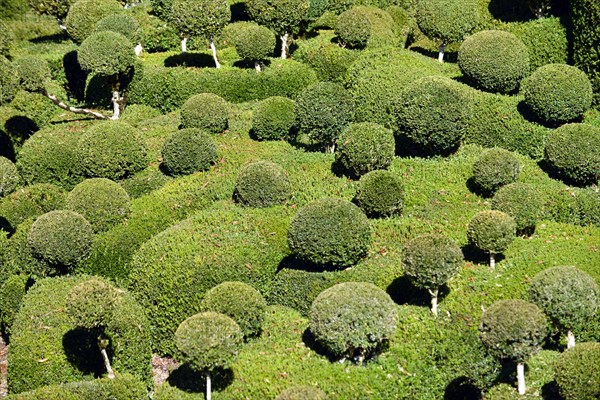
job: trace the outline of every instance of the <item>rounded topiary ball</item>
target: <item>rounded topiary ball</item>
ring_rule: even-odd
[[[97,22],[109,15],[118,13],[123,11],[123,8],[117,0],[79,0],[72,4],[65,19],[65,23],[69,35],[75,43],[80,44],[92,33]]]
[[[134,47],[130,40],[120,33],[112,31],[100,31],[91,34],[88,38],[85,39],[78,49],[77,54],[78,61],[82,69],[87,70],[100,75],[111,76],[117,75],[126,71],[130,68],[134,66],[136,59]]]
[[[265,300],[258,290],[248,284],[240,282],[224,282],[214,287],[205,294],[200,306],[201,311],[210,311],[223,314],[231,318],[239,325],[244,337],[252,337],[260,335],[267,305]]]
[[[325,400],[327,397],[325,393],[321,390],[315,387],[311,386],[296,386],[285,390],[278,396],[277,396],[275,400]]]
[[[494,148],[485,151],[473,164],[473,172],[472,181],[480,190],[486,194],[491,194],[504,185],[511,183],[516,182],[519,176],[520,170],[520,163],[514,154],[507,150],[500,148]]]
[[[92,277],[76,285],[71,289],[68,295],[66,313],[73,319],[77,326],[83,327],[87,329],[92,329],[102,327],[111,323],[111,319],[115,318],[122,300],[126,292],[103,278],[96,277]]]
[[[211,136],[200,129],[194,128],[189,128],[176,131],[164,144],[161,151],[163,162],[163,166],[170,175],[185,175],[200,171],[206,171],[218,160],[218,156],[215,144]]]
[[[218,95],[211,93],[202,93],[190,97],[183,105],[181,109],[181,119],[183,128],[198,128],[203,129],[210,133],[221,133],[227,129],[228,125],[228,106],[226,101]]]
[[[588,343],[581,343],[561,354],[555,364],[555,379],[561,395],[567,400],[592,400],[600,398],[600,365],[598,361],[600,358],[600,343],[594,342]]]
[[[477,0],[463,0],[459,1],[437,0],[420,0],[418,4],[416,15],[416,21],[420,30],[428,37],[432,39],[441,40],[445,43],[459,42],[479,24],[480,17],[479,6]]]
[[[100,232],[105,231],[122,222],[126,219],[130,211],[130,199],[128,194],[120,185],[115,182],[105,178],[88,179],[78,184],[69,194],[66,201],[67,208],[81,214],[90,222],[94,232]]]
[[[519,182],[515,182],[502,187],[496,192],[492,200],[491,208],[494,210],[499,210],[509,215],[515,219],[516,227],[518,232],[525,232],[534,230],[537,222],[543,215],[543,200],[538,190],[531,185]]]
[[[260,102],[255,109],[253,113],[252,124],[253,135],[259,140],[276,140],[283,139],[289,136],[296,124],[296,107],[294,101],[286,97],[274,96],[266,99]]]
[[[9,28],[4,21],[0,20],[0,56],[7,56],[10,48],[15,39],[13,32]]]
[[[50,70],[47,61],[36,56],[25,56],[20,58],[19,58],[14,61],[20,81],[20,85],[23,90],[31,92],[44,92],[47,82],[50,78]]]
[[[551,123],[562,123],[572,121],[578,118],[591,107],[593,98],[592,86],[586,74],[578,68],[564,64],[548,64],[539,68],[529,77],[522,82],[521,90],[525,98],[525,103],[541,120]]]
[[[521,80],[529,73],[529,53],[527,47],[518,37],[511,33],[502,31],[491,30],[478,32],[467,38],[462,44],[458,53],[458,64],[463,74],[477,87],[490,92],[510,93],[517,89]]]
[[[363,175],[360,179],[355,199],[356,203],[368,216],[373,217],[389,216],[401,213],[404,199],[405,191],[404,186],[398,177],[390,172],[385,170],[376,170]]]
[[[267,161],[259,161],[247,165],[242,169],[238,175],[234,193],[234,197],[237,202],[252,207],[266,207],[282,203],[289,199],[291,195],[291,186],[287,172],[280,165]]]
[[[12,100],[19,89],[19,78],[16,67],[7,59],[3,56],[0,55],[0,105],[7,104]]]
[[[138,135],[138,130],[130,125],[116,121],[107,121],[94,124],[83,133],[78,142],[77,153],[82,171],[87,177],[99,177],[117,180],[131,175],[145,168],[147,164],[144,142]]]
[[[371,24],[367,15],[359,9],[354,8],[343,12],[337,18],[335,24],[335,33],[338,37],[341,43],[351,48],[361,48],[366,46],[371,35]]]
[[[235,40],[235,47],[238,55],[241,59],[254,61],[263,60],[273,55],[276,44],[276,40],[275,36],[271,30],[264,26],[252,23],[241,25],[241,27]]]
[[[332,355],[338,357],[355,357],[364,358],[376,352],[384,342],[388,340],[395,331],[397,323],[397,312],[395,304],[387,293],[371,283],[359,282],[348,282],[338,284],[320,293],[314,301],[311,308],[309,319],[309,328],[316,341],[326,349]]]
[[[66,194],[63,189],[51,184],[38,183],[21,188],[10,194],[0,202],[0,215],[10,226],[14,230],[22,223],[29,218],[35,218],[50,211],[65,208]]]
[[[70,268],[74,267],[83,261],[88,255],[90,251],[94,236],[92,228],[88,221],[81,215],[73,211],[57,210],[47,213],[37,218],[30,230],[28,237],[28,241],[31,249],[34,254],[50,264],[62,267]]]
[[[369,122],[349,124],[342,132],[337,140],[336,160],[346,171],[350,176],[360,176],[371,171],[381,169],[385,169],[392,163],[395,153],[395,141],[392,131],[378,124]]]
[[[596,183],[600,178],[600,128],[585,124],[566,124],[551,132],[546,139],[545,152],[544,156],[545,160],[554,171],[564,180],[580,185],[587,185]]]
[[[353,265],[366,255],[371,241],[371,230],[369,222],[365,214],[355,205],[345,200],[333,198],[324,198],[313,202],[300,209],[291,221],[288,233],[288,243],[291,251],[300,258],[313,263],[323,265],[330,265],[336,267],[345,267]]]
[[[6,196],[14,191],[18,186],[21,181],[21,178],[16,166],[12,161],[4,157],[0,157],[0,197]]]
[[[478,248],[491,254],[496,254],[500,253],[506,249],[514,239],[516,234],[516,225],[514,218],[503,212],[495,210],[486,210],[478,213],[472,218],[467,227],[467,237],[470,243]]]
[[[139,43],[141,36],[141,29],[137,20],[131,16],[126,14],[112,14],[102,19],[95,24],[94,32],[109,31],[120,33],[133,43]]]

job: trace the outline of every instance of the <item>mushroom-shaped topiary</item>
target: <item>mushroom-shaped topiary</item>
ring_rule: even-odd
[[[234,193],[234,197],[237,202],[252,207],[268,207],[274,205],[283,203],[291,197],[291,187],[287,172],[278,164],[267,161],[259,161],[247,165],[242,169],[238,175]]]
[[[76,212],[58,210],[51,211],[37,218],[30,230],[28,237],[28,241],[33,254],[40,258],[51,265],[61,269],[71,269],[79,264],[86,259],[89,254],[93,240],[93,231],[91,226],[85,218]]]
[[[411,84],[401,93],[394,106],[397,134],[410,140],[425,154],[448,154],[454,151],[459,145],[465,133],[469,120],[470,109],[468,100],[459,84],[446,77],[436,76],[429,76],[418,80]]]
[[[355,199],[357,205],[370,217],[379,217],[400,214],[402,210],[405,192],[404,186],[398,177],[389,171],[383,170],[376,170],[367,173],[360,178]]]
[[[433,314],[437,316],[438,312],[438,298],[439,288],[457,273],[463,260],[463,255],[459,246],[451,239],[439,234],[428,234],[417,237],[406,243],[403,250],[403,263],[406,273],[414,285],[420,288],[427,289],[431,296],[431,310]]]
[[[206,378],[206,399],[211,400],[211,371],[217,368],[228,368],[236,357],[243,340],[243,335],[241,329],[234,320],[223,314],[212,312],[207,312],[194,315],[183,321],[176,330],[175,337],[177,347],[183,361],[189,363],[193,369],[204,373]]]
[[[497,190],[504,185],[512,183],[517,181],[520,173],[520,163],[514,154],[507,150],[500,148],[493,148],[485,151],[473,164],[473,173],[472,180],[475,186],[483,193],[487,195],[493,194]]]
[[[490,254],[490,265],[492,269],[495,267],[495,255],[503,252],[510,244],[514,240],[516,233],[516,225],[514,218],[503,212],[495,210],[486,210],[478,213],[472,218],[467,227],[467,236],[469,243],[480,249]]]
[[[335,141],[344,128],[353,121],[354,115],[354,105],[351,95],[346,91],[342,85],[330,82],[320,82],[309,86],[302,91],[298,96],[296,100],[296,113],[300,131],[306,134],[316,144],[328,149],[333,153]]]
[[[345,200],[333,198],[324,198],[313,202],[300,209],[291,221],[288,233],[288,243],[292,252],[302,259],[316,264],[341,268],[351,266],[357,262],[367,254],[371,239],[371,230],[369,222],[365,214],[355,205]]]
[[[94,32],[107,31],[111,31],[119,33],[126,37],[131,42],[137,44],[135,50],[137,56],[141,51],[141,44],[140,44],[142,33],[141,27],[136,19],[130,15],[121,13],[109,15],[97,22],[94,28]]]
[[[227,129],[228,125],[228,105],[226,101],[218,95],[211,93],[201,93],[191,97],[185,102],[181,108],[181,119],[183,128],[199,128],[205,130],[210,133],[221,133]]]
[[[529,73],[529,55],[527,47],[518,37],[511,33],[502,31],[492,30],[490,31],[480,31],[469,37],[462,44],[458,53],[458,64],[464,76],[468,79],[477,87],[490,92],[509,93],[518,89],[520,81]]]
[[[245,283],[239,282],[225,282],[218,285],[206,292],[200,306],[201,311],[210,311],[223,314],[233,319],[239,326],[245,338],[260,336],[267,305],[265,300],[258,290]]]
[[[560,266],[545,269],[534,276],[529,290],[530,300],[541,308],[556,325],[562,331],[567,333],[567,348],[575,347],[575,338],[574,331],[584,327],[597,312],[600,300],[600,294],[598,286],[591,276],[573,266]]]
[[[340,164],[350,176],[358,177],[374,170],[385,169],[390,165],[393,160],[395,153],[395,141],[392,131],[376,123],[364,122],[351,124],[345,128],[337,139],[336,162]]]
[[[109,15],[118,13],[123,11],[123,8],[117,0],[78,0],[71,5],[65,20],[68,34],[75,43],[80,44],[92,33],[97,22]]]
[[[275,400],[326,400],[327,396],[323,391],[318,388],[311,386],[295,386],[287,389],[277,396]]]
[[[556,362],[554,370],[556,383],[562,396],[566,400],[594,400],[600,398],[600,365],[598,361],[600,358],[600,343],[594,342],[582,343],[562,353]]]
[[[359,282],[347,282],[338,284],[320,293],[314,301],[311,308],[309,319],[309,328],[316,341],[326,349],[332,356],[343,359],[347,358],[356,359],[360,362],[381,350],[382,345],[386,343],[395,331],[397,323],[397,312],[395,304],[386,292],[371,283]]]
[[[115,121],[106,121],[94,124],[83,133],[77,144],[77,154],[82,171],[87,177],[98,177],[116,180],[129,176],[143,169],[147,166],[145,146],[136,129],[127,124]]]
[[[294,101],[288,98],[279,96],[274,96],[261,101],[254,110],[252,121],[252,134],[259,140],[277,140],[287,138],[292,132],[296,124],[296,107]]]
[[[544,156],[545,160],[553,171],[564,180],[580,185],[596,184],[600,178],[600,128],[586,124],[566,124],[551,132],[548,136],[546,142]]]
[[[497,302],[484,312],[479,329],[482,342],[494,356],[500,359],[509,359],[517,362],[517,377],[519,394],[523,395],[525,391],[524,362],[539,351],[547,333],[547,323],[546,318],[542,311],[535,305],[522,300],[502,300]]]
[[[235,47],[239,57],[244,60],[253,61],[257,72],[262,70],[260,61],[265,59],[273,55],[274,50],[276,43],[276,39],[272,31],[266,27],[253,23],[249,23],[241,26],[235,41]]]
[[[362,48],[366,46],[371,35],[371,23],[367,15],[359,9],[355,8],[352,8],[340,14],[337,18],[335,24],[335,33],[343,45],[352,48]]]
[[[13,192],[17,187],[21,181],[21,178],[16,166],[12,161],[4,157],[0,156],[0,197],[3,197]]]
[[[521,90],[525,98],[525,103],[534,113],[540,119],[546,122],[559,124],[572,121],[581,117],[583,113],[591,107],[593,98],[592,86],[586,74],[577,68],[564,64],[548,64],[539,68],[522,82]]]
[[[537,189],[529,184],[519,182],[515,182],[502,187],[497,191],[492,200],[491,207],[494,210],[498,210],[504,212],[514,218],[516,223],[517,233],[524,234],[532,233],[535,229],[537,221],[542,218],[543,212],[543,200],[541,195]]]
[[[215,144],[211,136],[202,130],[195,128],[188,128],[177,131],[165,141],[161,151],[164,169],[171,175],[177,176],[191,174],[195,172],[204,171],[208,170],[217,160],[218,156]]]
[[[130,211],[130,199],[128,194],[120,185],[115,182],[105,178],[92,178],[79,183],[67,196],[66,204],[67,208],[84,216],[90,223],[95,233],[105,231],[122,222],[126,219]]]
[[[18,75],[16,71],[16,67],[8,59],[1,55],[0,56],[0,105],[6,104],[11,102],[17,92],[19,88],[19,79]]]

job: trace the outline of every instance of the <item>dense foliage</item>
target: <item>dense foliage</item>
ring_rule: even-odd
[[[357,123],[348,125],[341,133],[337,139],[336,160],[348,175],[355,177],[359,177],[367,173],[375,170],[388,168],[394,158],[395,152],[395,141],[392,131],[374,123],[364,122],[366,123]]]
[[[277,396],[275,400],[324,400],[327,398],[325,393],[321,390],[315,387],[311,386],[298,386],[296,387],[292,387],[287,389]]]
[[[600,356],[600,344],[596,342],[581,343],[573,348],[566,351],[558,358],[555,367],[555,378],[561,395],[567,400],[588,400],[597,399],[600,395],[600,368],[597,361]]]
[[[19,173],[14,163],[10,160],[4,157],[0,157],[0,197],[7,196],[15,190],[19,184],[21,180]]]
[[[174,132],[165,142],[161,150],[162,159],[164,168],[169,174],[174,176],[190,174],[196,172],[208,170],[218,159],[218,155],[214,141],[208,133],[198,128],[186,128]]]
[[[516,225],[517,232],[524,233],[533,232],[537,223],[543,217],[543,199],[538,190],[532,185],[515,181],[500,188],[495,194],[490,205],[492,209],[504,212],[514,218]]]
[[[472,179],[477,188],[486,194],[492,194],[503,186],[517,181],[520,173],[520,164],[517,158],[511,152],[501,148],[494,148],[484,152],[473,164],[473,175]]]
[[[190,97],[181,107],[181,119],[183,128],[199,128],[211,133],[221,133],[228,127],[228,108],[227,103],[224,99],[217,95],[212,93],[202,93]]]
[[[379,217],[396,215],[401,213],[404,201],[405,194],[405,190],[404,186],[399,178],[391,172],[383,170],[376,170],[367,173],[361,177],[359,181],[355,198],[356,204],[370,217]]]
[[[514,240],[516,232],[516,225],[514,218],[503,212],[495,210],[487,210],[475,214],[469,223],[467,229],[467,237],[469,242],[481,250],[494,254],[502,253]]]
[[[595,103],[598,104],[600,89],[600,67],[600,58],[597,53],[591,50],[595,45],[599,33],[600,25],[600,4],[592,0],[575,0],[571,2],[571,21],[573,28],[573,60],[576,66],[586,73],[591,81],[595,92]]]
[[[454,1],[452,0],[423,0],[418,2],[416,16],[416,20],[420,30],[431,39],[440,40],[445,43],[459,42],[475,28],[479,22],[480,17],[477,1],[473,0]]]
[[[95,26],[94,31],[98,32],[105,31],[111,31],[119,33],[125,37],[132,43],[139,43],[141,36],[141,27],[135,18],[130,15],[121,13],[117,14],[113,14],[103,18]]]
[[[260,140],[275,140],[288,138],[296,124],[295,104],[293,100],[279,96],[274,96],[261,101],[254,110],[252,122],[252,131],[255,137]]]
[[[75,43],[80,44],[92,33],[97,22],[110,15],[122,12],[123,9],[117,0],[79,0],[71,5],[65,20],[65,24],[70,37]]]
[[[28,218],[36,218],[41,215],[54,210],[64,209],[65,206],[66,194],[64,190],[54,185],[50,184],[39,183],[21,188],[12,193],[0,201],[0,217],[5,220],[8,225],[3,228],[14,229]]]
[[[235,40],[235,47],[238,55],[241,59],[253,61],[258,61],[263,60],[273,55],[276,43],[276,39],[272,32],[266,27],[255,24],[247,24],[241,28]]]
[[[286,202],[292,196],[292,191],[288,174],[281,166],[275,163],[267,161],[259,161],[244,166],[239,172],[235,186],[234,197],[238,203],[252,207],[267,207]]]

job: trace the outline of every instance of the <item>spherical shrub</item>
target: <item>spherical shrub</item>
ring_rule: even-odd
[[[69,35],[75,43],[80,44],[91,34],[97,22],[109,15],[118,13],[123,11],[123,7],[115,0],[78,0],[70,8],[65,21]]]
[[[147,167],[145,148],[143,141],[138,135],[138,131],[129,125],[116,121],[106,121],[94,124],[81,135],[77,145],[77,155],[80,166],[84,175],[88,177],[99,177],[117,180],[133,174]]]
[[[266,207],[285,202],[291,197],[291,187],[287,173],[280,165],[267,161],[259,161],[247,165],[242,169],[238,175],[234,193],[234,197],[237,202],[252,207]]]
[[[23,298],[27,290],[27,285],[29,278],[27,275],[11,275],[0,284],[0,327],[4,333],[10,334],[12,324],[21,304]]]
[[[9,49],[14,41],[14,35],[12,32],[4,22],[5,21],[0,21],[0,56],[8,56]]]
[[[178,0],[172,0],[169,22],[176,28],[181,37],[197,37],[212,38],[218,35],[223,28],[231,20],[231,10],[228,1],[224,0],[204,0],[200,1]]]
[[[46,15],[53,16],[60,21],[65,18],[69,10],[69,8],[76,0],[29,0],[29,5],[34,11],[42,15]]]
[[[584,225],[593,225],[600,226],[600,190],[591,187],[577,191],[576,198],[577,209],[579,224]]]
[[[37,218],[31,228],[28,238],[29,244],[33,253],[37,256],[50,264],[60,267],[72,268],[81,263],[88,255],[90,251],[94,236],[92,228],[88,221],[78,213],[70,211],[55,210],[47,213]]]
[[[354,119],[353,102],[351,97],[342,85],[329,82],[320,82],[307,87],[299,94],[296,101],[296,113],[300,131],[306,134],[315,143],[325,147],[333,145],[341,132]]]
[[[525,103],[535,114],[541,120],[551,123],[562,123],[572,121],[578,118],[591,107],[593,98],[592,91],[592,86],[586,74],[577,68],[564,64],[549,64],[539,68],[529,77],[522,82],[521,90],[525,98]]]
[[[360,53],[355,51],[338,45],[339,44],[329,42],[323,43],[320,37],[316,37],[313,41],[307,40],[304,45],[300,44],[298,49],[294,53],[294,58],[309,65],[316,73],[319,81],[343,82],[346,76],[346,72],[350,66],[359,55]]]
[[[21,400],[77,400],[81,398],[74,393],[70,392],[68,389],[61,385],[49,385],[36,388],[35,390],[22,393],[20,393],[13,398]]]
[[[458,64],[463,74],[477,87],[491,92],[510,93],[517,89],[521,80],[529,73],[529,57],[528,50],[524,43],[512,33],[493,30],[491,31],[480,31],[469,37],[462,44],[458,53]]]
[[[266,27],[253,23],[249,24],[244,24],[241,28],[235,40],[235,47],[239,57],[245,60],[256,61],[263,60],[273,55],[276,44],[276,38],[272,31]]]
[[[288,243],[291,251],[300,258],[313,263],[323,265],[330,265],[336,267],[345,267],[353,265],[366,255],[371,241],[371,230],[369,222],[365,214],[355,205],[345,200],[333,198],[325,198],[313,202],[300,209],[291,221],[288,233]]]
[[[366,46],[371,34],[371,24],[366,14],[355,8],[343,12],[337,17],[335,25],[335,33],[338,37],[341,43],[351,48],[362,48]]]
[[[285,390],[277,396],[275,400],[325,400],[327,397],[325,393],[321,390],[315,387],[311,386],[296,386]]]
[[[161,152],[163,160],[163,166],[168,173],[175,176],[191,174],[195,172],[208,170],[218,159],[216,147],[214,142],[211,136],[200,129],[194,128],[189,128],[176,131],[164,144]]]
[[[155,167],[150,167],[118,183],[125,189],[131,198],[137,198],[149,193],[160,188],[173,179],[163,173]]]
[[[181,119],[183,128],[198,128],[203,129],[210,133],[221,133],[228,128],[228,106],[226,101],[218,95],[211,93],[202,93],[193,96],[186,101],[181,108]]]
[[[26,126],[32,122],[32,128],[41,129],[49,126],[50,121],[57,115],[62,113],[61,109],[54,104],[47,96],[39,92],[28,92],[20,89],[16,94],[11,103],[10,106],[22,114],[25,118],[21,117],[23,122]]]
[[[252,124],[252,132],[258,140],[277,140],[287,138],[291,133],[296,124],[296,107],[294,101],[288,98],[278,96],[274,96],[261,101],[256,107],[253,113]]]
[[[355,199],[357,205],[370,217],[376,217],[389,216],[401,213],[405,194],[404,186],[398,177],[388,171],[382,170],[375,170],[364,175],[360,178]]]
[[[35,218],[50,211],[56,210],[65,208],[66,194],[64,190],[54,185],[41,183],[24,187],[12,193],[0,202],[0,216],[7,221],[11,228],[14,229],[28,218]]]
[[[534,230],[538,220],[542,218],[543,212],[543,200],[538,190],[531,185],[525,183],[515,182],[502,187],[497,191],[492,200],[491,208],[506,213],[515,219],[516,227],[518,232],[530,232]]]
[[[134,45],[125,36],[120,33],[111,31],[99,31],[92,34],[83,41],[77,51],[78,62],[84,70],[92,71],[93,73],[108,76],[114,76],[123,73],[133,66],[136,60]]]
[[[360,176],[371,171],[381,169],[385,169],[392,163],[395,153],[395,141],[392,131],[374,123],[365,122],[347,125],[337,139],[336,162],[340,164],[350,176]]]
[[[401,93],[394,106],[397,126],[397,133],[413,142],[424,154],[449,154],[457,148],[466,131],[469,113],[468,101],[459,85],[448,78],[437,76],[429,76],[418,80],[411,84]]]
[[[126,14],[113,14],[105,17],[96,23],[94,30],[94,32],[109,31],[120,33],[133,43],[139,43],[141,36],[141,29],[137,20],[131,16]]]
[[[420,30],[428,37],[432,39],[441,40],[445,43],[459,42],[476,27],[480,20],[479,6],[476,0],[451,1],[445,0],[425,0],[419,2],[416,14],[416,21]]]
[[[246,338],[260,335],[266,310],[266,302],[263,296],[254,288],[246,283],[238,282],[225,282],[216,286],[207,292],[202,300],[201,307],[201,311],[210,311],[223,314],[233,319],[239,326],[243,334]]]
[[[338,284],[322,292],[314,301],[311,308],[309,320],[309,328],[316,341],[334,356],[351,358],[356,356],[362,358],[369,356],[378,351],[383,343],[387,341],[395,331],[397,323],[397,312],[395,304],[387,293],[371,283],[359,282],[349,282]]]
[[[600,178],[600,128],[585,124],[566,124],[551,132],[546,141],[544,158],[554,172],[558,174],[564,180],[580,185],[595,184]]]
[[[16,189],[20,182],[21,178],[17,169],[14,163],[8,159],[0,156],[0,197],[3,197],[11,193]]]
[[[0,105],[7,104],[13,99],[19,88],[19,78],[16,71],[16,67],[7,59],[3,56],[0,55]]]
[[[47,61],[36,56],[26,56],[16,59],[14,62],[20,81],[20,87],[24,90],[31,92],[44,92],[47,81],[50,79],[50,70]]]
[[[189,363],[197,371],[208,371],[218,368],[226,368],[230,366],[239,351],[243,338],[242,331],[235,321],[229,317],[215,312],[207,312],[194,315],[186,319],[180,324],[175,333],[175,340],[183,360]]]
[[[514,240],[516,233],[516,225],[514,218],[503,212],[495,210],[486,210],[478,213],[472,218],[467,227],[467,236],[469,243],[486,252],[489,252],[491,256],[503,252],[510,244]],[[491,262],[493,267],[493,258],[491,258]]]
[[[105,231],[122,222],[126,219],[130,211],[130,201],[129,196],[125,190],[118,184],[106,178],[92,178],[79,183],[69,194],[66,200],[67,209],[74,211],[84,216],[90,223],[95,233]]]
[[[473,171],[472,182],[485,194],[491,194],[503,186],[517,181],[520,173],[520,164],[517,158],[511,152],[501,148],[492,148],[484,152],[473,164]]]
[[[561,354],[556,363],[554,369],[556,382],[559,388],[560,394],[567,400],[591,400],[600,398],[600,365],[597,363],[600,358],[600,343],[594,342],[588,343],[581,343]]]

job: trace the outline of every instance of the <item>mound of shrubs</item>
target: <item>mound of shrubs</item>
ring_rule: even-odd
[[[191,174],[195,172],[206,171],[218,160],[218,156],[215,144],[213,138],[207,133],[201,129],[195,128],[185,128],[177,131],[166,140],[161,151],[163,162],[162,166],[169,174],[175,176]]]
[[[516,225],[514,218],[503,212],[495,210],[486,210],[478,213],[472,218],[467,227],[467,238],[470,244],[481,250],[490,254],[490,267],[495,268],[495,254],[501,253],[511,244],[515,237],[516,233]]]
[[[274,96],[261,101],[254,110],[252,121],[252,134],[259,140],[276,140],[288,138],[291,134],[296,125],[296,121],[295,104],[293,100],[279,96]]]
[[[530,233],[534,231],[537,221],[541,219],[543,215],[543,198],[537,189],[529,184],[518,182],[514,182],[501,187],[495,194],[492,200],[491,209],[501,211],[509,215],[514,218],[516,225],[517,232],[522,233]]]
[[[234,44],[238,55],[241,59],[255,62],[256,69],[260,72],[261,68],[259,61],[267,59],[269,57],[273,56],[276,43],[276,38],[272,31],[266,27],[251,23],[248,23],[241,26],[235,39]]]
[[[15,68],[20,81],[20,88],[29,92],[43,92],[45,89],[46,81],[50,76],[50,70],[47,61],[36,56],[25,56],[19,58],[14,61]]]
[[[600,367],[597,361],[600,356],[600,343],[591,342],[589,343],[581,343],[561,354],[555,365],[555,379],[561,395],[567,400],[590,400],[600,398]]]
[[[323,391],[318,388],[311,386],[295,386],[297,387],[292,387],[285,390],[276,397],[276,400],[325,400],[327,397]]]
[[[64,190],[52,184],[33,184],[19,189],[0,201],[0,217],[4,219],[13,230],[28,218],[35,218],[50,211],[61,209],[65,207],[66,194]]]
[[[68,34],[75,43],[80,44],[92,33],[96,24],[104,18],[112,14],[116,14],[123,11],[123,7],[115,0],[82,0],[74,3],[71,6],[65,20]]]
[[[12,107],[16,110],[25,115],[28,120],[32,121],[36,128],[41,129],[47,127],[52,119],[61,112],[61,109],[57,107],[44,95],[40,93],[29,92],[24,90],[20,90],[16,94],[10,105]]]
[[[137,198],[149,193],[160,188],[173,179],[154,167],[150,167],[124,180],[120,181],[121,186],[125,189],[131,198]]]
[[[475,186],[485,194],[492,194],[497,191],[500,187],[517,181],[520,173],[520,164],[517,158],[511,152],[501,148],[494,148],[485,151],[473,164],[473,172],[472,181]]]
[[[275,163],[267,161],[259,161],[247,165],[241,169],[238,175],[234,192],[234,197],[237,202],[252,207],[268,207],[274,205],[283,203],[291,197],[291,186],[287,172],[280,166]]]
[[[129,15],[120,13],[109,15],[97,22],[94,28],[94,32],[110,31],[120,33],[132,43],[139,43],[141,38],[141,28],[137,20]]]
[[[335,281],[334,272],[320,272],[309,270],[287,268],[283,268],[278,271],[273,280],[268,297],[269,304],[277,304],[289,307],[299,312],[304,316],[308,316],[314,299],[324,290],[334,285]]]
[[[405,193],[404,186],[398,177],[389,171],[381,170],[376,170],[367,173],[360,178],[355,199],[356,204],[370,217],[382,217],[396,215],[401,213],[403,205]]]
[[[181,122],[183,128],[199,128],[214,134],[221,133],[227,129],[228,125],[228,106],[226,101],[218,95],[211,93],[201,93],[191,97],[185,102],[181,108]]]
[[[328,42],[324,43],[316,38],[313,43],[310,39],[306,40],[294,53],[295,59],[302,61],[314,69],[320,81],[325,81],[342,82],[349,67],[358,56],[359,52],[346,48],[340,46],[334,43]]]
[[[19,309],[23,298],[26,292],[29,279],[28,275],[14,274],[7,277],[0,285],[0,330],[7,335],[11,333],[11,327],[14,320],[15,316]]]
[[[371,24],[367,15],[358,8],[353,8],[343,12],[337,17],[335,27],[335,33],[341,43],[350,48],[363,48],[366,46],[371,35]]]
[[[15,68],[13,64],[4,56],[0,55],[0,105],[10,103],[19,89],[19,77],[15,72]]]
[[[16,166],[12,161],[4,157],[0,157],[0,197],[6,196],[13,192],[18,186],[21,180],[21,178]]]

